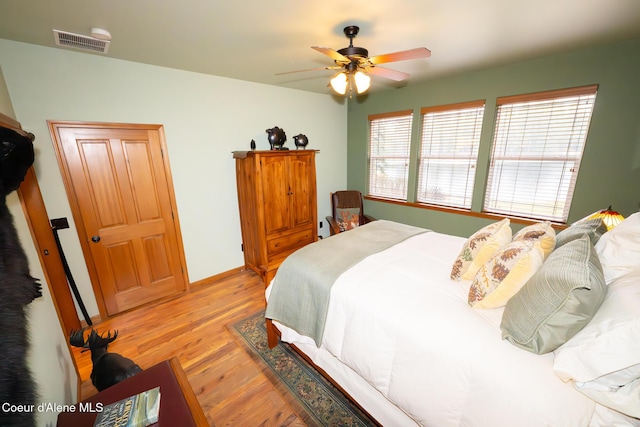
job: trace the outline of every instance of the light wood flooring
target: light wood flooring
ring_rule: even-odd
[[[234,340],[225,326],[235,323],[264,308],[264,286],[258,275],[250,271],[243,271],[212,283],[192,288],[188,294],[164,303],[150,305],[113,317],[93,326],[100,332],[117,329],[119,336],[109,347],[109,351],[119,353],[132,359],[144,369],[174,356],[178,358],[210,424],[217,426],[305,426],[303,420],[283,398],[255,363]],[[81,394],[83,399],[97,393],[90,380],[91,366],[90,353],[74,349],[74,353],[83,383]]]

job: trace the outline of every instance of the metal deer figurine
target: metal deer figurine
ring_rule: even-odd
[[[70,344],[73,346],[90,350],[93,367],[91,375],[91,379],[94,386],[101,391],[134,375],[143,371],[134,361],[116,353],[109,353],[107,350],[108,345],[116,339],[118,335],[117,329],[112,336],[110,331],[106,336],[98,334],[93,328],[85,341],[84,336],[84,329],[80,330],[72,330],[70,336]]]

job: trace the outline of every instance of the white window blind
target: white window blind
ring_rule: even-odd
[[[566,222],[568,215],[596,96],[597,85],[585,87],[520,96],[498,98],[492,154],[484,206],[485,211],[494,213],[511,214],[530,218]]]
[[[485,104],[482,100],[460,104],[423,108],[421,112],[422,116],[422,130],[418,178],[417,201],[432,204],[470,209],[474,183],[478,151]]]
[[[408,169],[410,152],[412,117],[412,110],[398,112],[375,115],[369,116],[369,125],[370,129],[369,140],[369,182],[368,195],[397,199],[406,200],[407,194]]]

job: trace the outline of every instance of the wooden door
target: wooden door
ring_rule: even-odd
[[[100,308],[110,316],[148,302],[177,294],[185,290],[184,260],[168,168],[168,163],[163,156],[162,126],[93,124],[85,123],[52,122],[50,124],[78,232]]]

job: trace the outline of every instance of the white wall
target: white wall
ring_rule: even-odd
[[[308,148],[321,150],[316,159],[318,190],[318,217],[323,220],[330,211],[329,192],[346,188],[347,118],[346,103],[340,103],[330,96],[112,59],[107,57],[26,44],[0,39],[0,62],[16,116],[24,128],[36,135],[36,173],[50,218],[68,217],[71,229],[59,232],[63,248],[90,315],[97,315],[98,311],[47,126],[46,120],[62,120],[160,124],[164,125],[190,282],[195,282],[243,265],[243,260],[235,178],[235,167],[231,151],[249,149],[250,139],[255,139],[259,149],[269,149],[265,129],[277,126],[284,128],[288,137],[287,146],[293,147],[292,136],[305,133],[310,141]],[[320,234],[328,234],[326,223]]]
[[[39,260],[17,193],[13,192],[7,197],[6,202],[13,219],[21,243],[29,262],[30,272],[33,277],[41,278],[43,296],[33,301],[27,308],[28,328],[30,347],[28,355],[28,364],[37,385],[37,392],[36,403],[42,402],[64,404],[75,402],[77,398],[77,385],[78,379],[66,341],[66,337],[59,327],[51,327],[60,324],[57,315]],[[1,66],[0,69],[0,112],[12,118],[16,118],[13,109],[5,84]],[[52,426],[56,424],[57,413],[49,412],[36,412],[36,423],[40,426]]]

